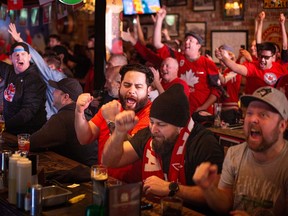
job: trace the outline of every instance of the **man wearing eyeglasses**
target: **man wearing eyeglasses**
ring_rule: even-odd
[[[245,94],[251,94],[257,89],[264,86],[274,86],[278,79],[280,77],[287,73],[283,67],[278,63],[273,61],[272,57],[276,54],[276,49],[273,43],[269,42],[265,42],[260,44],[259,48],[258,57],[258,61],[249,62],[245,62],[241,65],[236,63],[230,59],[227,51],[223,49],[215,49],[215,56],[233,71],[237,73],[247,77],[246,82]]]

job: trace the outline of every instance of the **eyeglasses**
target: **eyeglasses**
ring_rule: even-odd
[[[272,57],[273,57],[273,55],[271,56],[260,55],[260,59],[265,58],[263,59],[268,60]]]

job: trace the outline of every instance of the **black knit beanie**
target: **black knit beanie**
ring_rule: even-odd
[[[185,95],[183,86],[180,84],[177,84],[173,85],[164,92],[161,94],[153,101],[150,112],[150,117],[152,117],[167,123],[174,125],[178,127],[183,127],[187,124],[190,117],[189,106],[189,104],[187,96]]]

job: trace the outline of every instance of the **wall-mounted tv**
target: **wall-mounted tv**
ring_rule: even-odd
[[[160,10],[161,6],[161,0],[123,0],[123,11],[124,15],[128,15],[145,14],[153,14]]]

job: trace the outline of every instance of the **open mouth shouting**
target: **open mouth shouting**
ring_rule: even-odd
[[[127,109],[134,109],[136,107],[137,103],[137,99],[133,97],[126,97],[125,100],[126,105]]]
[[[248,130],[248,134],[247,135],[248,139],[252,141],[256,141],[262,139],[262,133],[260,129],[254,127],[250,127]]]

